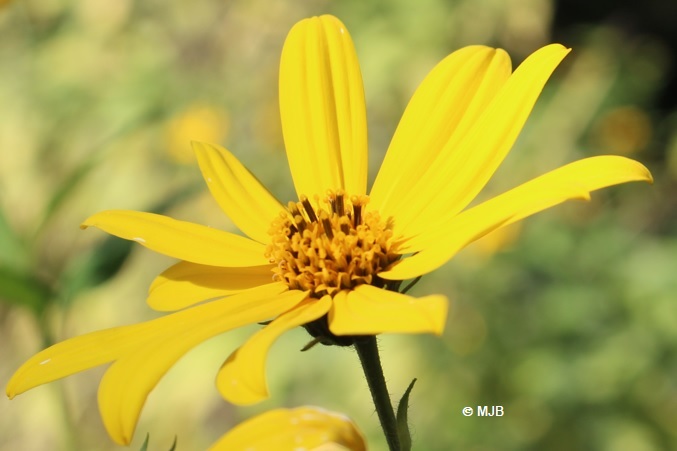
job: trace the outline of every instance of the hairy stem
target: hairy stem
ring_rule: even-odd
[[[396,419],[384,377],[375,335],[357,339],[354,345],[356,349],[362,365],[363,369],[376,409],[377,413],[389,447],[389,451],[400,451],[400,446]]]

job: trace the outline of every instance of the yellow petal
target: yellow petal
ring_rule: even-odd
[[[178,315],[167,316],[143,323],[106,329],[71,338],[47,348],[30,358],[14,373],[7,386],[7,395],[11,398],[32,388],[112,361],[134,350],[142,340],[154,337],[159,330],[167,329],[167,325],[183,321],[184,316]],[[286,285],[279,283],[271,283],[242,293],[222,301],[211,303],[209,309],[219,310],[220,306],[239,303],[244,305],[252,299],[274,297],[287,290]]]
[[[370,194],[372,206],[378,209],[384,217],[398,217],[402,209],[417,206],[402,204],[402,197],[418,183],[428,167],[436,160],[444,160],[453,147],[467,132],[511,74],[511,63],[507,52],[483,46],[469,46],[454,52],[439,63],[427,76],[415,92],[404,113],[391,142]]]
[[[254,335],[241,347],[228,357],[222,366],[217,376],[216,383],[218,389],[225,399],[235,404],[244,405],[252,404],[266,399],[269,395],[265,375],[265,363],[268,352],[275,340],[285,332],[293,328],[310,322],[326,314],[331,305],[331,299],[328,295],[319,300],[313,299],[307,300],[296,308],[281,315]]]
[[[164,216],[150,213],[122,210],[110,210],[95,214],[83,222],[80,228],[96,227],[106,232],[124,239],[132,240],[154,251],[183,260],[199,264],[229,267],[241,267],[266,265],[270,263],[264,256],[265,246],[247,238],[205,226],[177,220]]]
[[[266,320],[292,308],[301,301],[306,294],[296,291],[283,292],[287,287],[276,282],[279,294],[270,297],[266,288],[259,288],[224,299],[200,305],[151,321],[154,325],[153,329],[141,336],[133,337],[136,343],[135,348],[115,361],[106,372],[99,386],[98,400],[103,423],[112,438],[119,444],[130,444],[140,412],[148,395],[160,379],[178,359],[195,346],[212,337],[237,327]],[[257,290],[267,296],[261,297],[255,295]]]
[[[227,150],[219,146],[205,143],[193,142],[192,144],[202,173],[211,193],[221,208],[235,224],[241,230],[251,238],[261,243],[267,243],[271,240],[268,232],[271,222],[284,208],[266,188]]]
[[[446,262],[465,246],[495,229],[509,224],[570,199],[589,199],[591,191],[618,184],[634,181],[643,181],[652,182],[651,174],[644,166],[633,160],[618,156],[598,156],[577,161],[552,171],[472,208],[448,220],[431,225],[428,231],[412,239],[405,246],[406,252],[420,252],[398,263],[390,270],[378,275],[387,279],[402,280],[419,276],[435,269]]]
[[[150,307],[159,311],[167,311],[178,310],[203,301],[233,294],[262,285],[269,284],[272,280],[272,265],[237,268],[229,268],[203,265],[187,262],[181,262],[172,266],[159,275],[150,286],[147,302]]]
[[[329,313],[329,330],[336,335],[371,335],[383,333],[430,333],[441,335],[445,327],[448,305],[446,297],[439,295],[428,296],[421,298],[415,298],[407,295],[378,288],[368,285],[360,285],[352,291],[342,291],[334,297],[333,306]]]
[[[210,451],[283,450],[316,450],[343,449],[353,451],[366,451],[366,442],[362,433],[350,419],[342,415],[314,407],[306,406],[293,409],[276,409],[263,413],[240,424],[223,436],[211,447]],[[338,448],[324,447],[336,445]]]
[[[31,358],[18,369],[7,385],[7,394],[10,398],[36,386],[115,360],[102,381],[99,394],[102,417],[111,437],[121,445],[130,441],[141,408],[148,393],[172,364],[191,347],[210,337],[235,327],[267,319],[293,307],[304,298],[296,292],[283,293],[288,289],[284,284],[276,283],[253,289],[226,299],[209,303],[143,323],[98,331],[64,341],[42,351]]]
[[[280,64],[280,106],[283,132],[290,168],[298,195],[307,195],[312,201],[314,194],[324,197],[326,190],[342,188],[351,194],[365,194],[367,173],[367,137],[365,103],[362,79],[353,43],[345,26],[335,17],[326,15],[302,20],[293,27],[285,41]]]
[[[144,329],[142,324],[114,328],[98,331],[72,338],[49,347],[38,353],[25,362],[13,375],[7,385],[6,390],[7,395],[10,399],[32,388],[109,362],[132,350],[135,346],[134,337]]]
[[[396,233],[408,237],[418,234],[441,214],[455,214],[464,209],[485,185],[507,154],[520,132],[547,80],[569,50],[558,44],[554,44],[542,48],[531,55],[521,64],[486,107],[481,116],[476,119],[468,131],[459,141],[447,143],[448,148],[442,150],[439,157],[427,167],[427,171],[398,202],[408,207],[395,217]]]

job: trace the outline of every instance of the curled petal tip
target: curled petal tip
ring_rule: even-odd
[[[652,185],[654,184],[654,179],[650,171],[645,167],[644,168],[646,172],[644,175],[645,176],[644,181]]]
[[[603,156],[600,158],[611,158],[615,159],[620,162],[623,162],[623,165],[627,168],[628,176],[628,181],[643,181],[653,185],[654,179],[650,171],[646,166],[639,162],[635,160],[626,157],[618,156],[610,156]]]
[[[564,46],[563,44],[559,43],[552,43],[545,46],[543,47],[546,48],[556,49],[567,52],[568,54],[572,49],[572,48]]]
[[[82,230],[84,230],[88,228],[93,225],[92,220],[93,216],[90,216],[83,221],[82,221],[79,227]]]

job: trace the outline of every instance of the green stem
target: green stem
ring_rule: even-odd
[[[400,451],[400,446],[395,415],[385,381],[379,355],[376,338],[375,335],[357,339],[354,345],[360,359],[363,369],[376,409],[377,413],[389,447],[389,451]]]

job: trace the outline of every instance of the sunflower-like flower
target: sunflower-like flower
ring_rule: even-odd
[[[99,405],[104,424],[114,441],[129,444],[146,397],[166,371],[186,352],[204,340],[243,325],[272,320],[227,359],[217,374],[216,385],[225,399],[238,404],[250,404],[268,397],[264,368],[269,347],[284,332],[300,325],[323,344],[349,345],[364,336],[386,333],[443,333],[447,310],[447,298],[437,295],[416,298],[398,291],[402,281],[417,278],[441,266],[465,246],[490,232],[569,199],[588,199],[590,191],[630,181],[652,181],[649,171],[639,163],[619,156],[598,156],[571,163],[470,208],[466,208],[491,177],[512,146],[550,74],[570,50],[556,44],[545,46],[528,57],[513,73],[507,52],[482,46],[469,46],[449,55],[432,70],[414,94],[400,122],[371,190],[367,193],[367,131],[363,85],[353,43],[344,25],[332,15],[301,20],[289,33],[283,49],[280,71],[280,108],[287,156],[298,198],[282,205],[230,152],[216,145],[195,143],[193,147],[204,178],[217,203],[247,237],[154,214],[130,211],[105,211],[88,218],[81,227],[95,227],[181,261],[162,273],[151,285],[147,303],[156,310],[177,312],[147,322],[99,331],[66,340],[35,355],[14,374],[6,389],[10,398],[35,386],[112,361],[99,386]]]
[[[305,406],[292,409],[277,409],[265,412],[250,419],[238,425],[223,436],[211,447],[209,451],[238,451],[261,450],[293,451],[297,450],[322,451],[366,451],[366,440],[356,424],[346,416],[319,408],[310,406]]]

